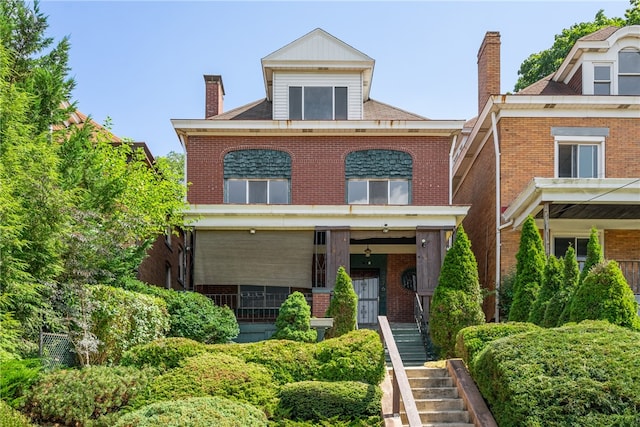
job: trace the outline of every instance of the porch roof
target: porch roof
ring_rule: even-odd
[[[518,195],[504,212],[502,216],[506,222],[512,222],[512,228],[518,228],[528,216],[541,217],[544,203],[550,203],[549,218],[592,221],[597,220],[613,221],[618,220],[633,220],[637,229],[637,222],[640,218],[640,178],[587,178],[583,179],[567,178],[533,178],[525,189]]]

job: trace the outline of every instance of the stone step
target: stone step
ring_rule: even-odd
[[[412,389],[413,393],[414,399],[450,399],[459,397],[458,390],[456,387],[433,387],[435,388]]]
[[[452,378],[448,377],[424,378],[418,378],[414,377],[409,379],[409,383],[412,389],[438,388],[449,388],[454,386]]]
[[[417,369],[415,368],[405,370],[407,377],[412,378],[428,378],[447,377],[449,376],[448,372],[446,368],[425,367]]]
[[[422,421],[423,425],[426,423],[469,423],[470,419],[468,411],[420,411],[419,415]],[[405,413],[401,413],[401,420],[403,424],[407,423],[408,421]]]
[[[466,409],[463,400],[458,398],[449,398],[441,399],[435,398],[437,399],[415,399],[416,408],[420,411],[463,411]],[[401,410],[404,410],[403,402],[401,402]]]

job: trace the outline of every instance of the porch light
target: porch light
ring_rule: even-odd
[[[368,258],[369,258],[371,254],[371,249],[370,251],[368,244],[367,247],[364,251],[365,257]]]

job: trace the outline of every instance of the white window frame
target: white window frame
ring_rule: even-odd
[[[640,52],[640,50],[636,48],[624,48],[617,51],[618,60],[617,65],[618,65],[616,74],[617,80],[616,82],[617,86],[617,93],[620,94],[620,83],[619,81],[621,76],[628,76],[635,77],[640,79],[640,69],[636,70],[630,73],[626,72],[620,72],[620,62],[619,58],[621,53],[629,52],[638,53]],[[636,94],[630,95],[622,94],[629,96],[639,96]]]
[[[271,178],[230,178],[225,181],[225,203],[232,203],[229,200],[229,182],[238,182],[245,181],[245,202],[239,204],[282,204],[282,205],[291,203],[290,185],[290,179],[280,178],[275,179]],[[266,203],[254,203],[249,201],[249,182],[267,182],[267,192]],[[287,201],[284,203],[274,203],[270,202],[270,182],[282,182],[286,183],[287,189]]]
[[[588,241],[590,238],[590,231],[580,232],[572,232],[569,231],[565,232],[561,232],[551,233],[550,237],[551,241],[551,253],[556,254],[555,240],[558,238],[571,239],[585,239]],[[580,271],[582,269],[586,260],[586,254],[583,256],[578,256],[576,251],[576,258],[578,262]],[[604,248],[604,244],[603,237],[604,233],[598,232],[598,238],[599,242],[602,248]],[[559,254],[555,257],[564,257],[565,254]],[[576,249],[574,246],[574,250]]]
[[[614,92],[614,85],[613,80],[614,70],[613,63],[609,62],[595,62],[591,65],[593,65],[593,94],[596,94],[595,87],[597,83],[609,83],[609,93],[605,95],[612,95]],[[598,80],[596,77],[596,70],[595,72],[596,67],[607,67],[609,70],[609,80]],[[600,96],[606,96],[601,94]]]
[[[583,178],[573,177],[569,179],[582,179],[605,178],[605,136],[555,136],[554,170],[554,176],[559,179],[559,145],[588,145],[597,146],[597,176],[590,178]]]
[[[347,120],[349,116],[349,87],[341,85],[310,85],[290,85],[288,88],[288,100],[289,116],[291,119],[291,88],[301,88],[301,97],[300,101],[301,105],[301,119],[294,119],[297,120],[336,120],[336,88],[343,88],[346,90],[345,109],[346,117],[337,120]],[[331,119],[307,119],[305,116],[305,98],[306,88],[331,88],[331,105],[332,109],[331,114]]]
[[[370,204],[370,182],[387,182],[387,202],[383,205],[391,205],[390,201],[391,197],[391,182],[401,182],[406,183],[407,187],[407,202],[402,204],[392,204],[400,206],[409,205],[411,201],[411,189],[410,180],[406,179],[399,179],[370,178],[366,179],[351,179],[347,180],[347,204],[357,204],[366,205]],[[349,198],[349,184],[356,182],[366,182],[366,202],[351,202]]]

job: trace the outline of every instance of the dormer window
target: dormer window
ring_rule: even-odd
[[[594,95],[611,95],[611,66],[608,64],[603,64],[599,65],[594,65]]]
[[[636,50],[623,50],[619,52],[619,62],[618,66],[619,70],[618,77],[618,95],[640,95],[640,51]]]
[[[347,87],[315,86],[289,86],[289,120],[347,120]]]

